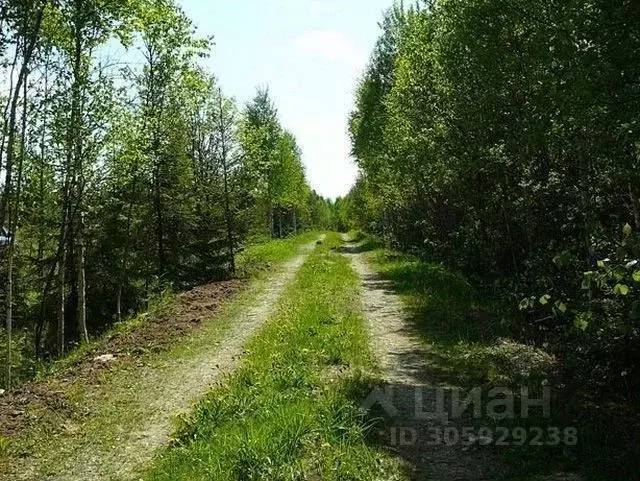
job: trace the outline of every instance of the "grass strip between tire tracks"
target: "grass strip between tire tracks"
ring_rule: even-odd
[[[293,480],[297,479],[350,480],[394,479],[395,466],[389,457],[366,443],[367,424],[359,407],[359,400],[366,396],[371,380],[365,372],[370,372],[372,361],[365,325],[360,309],[358,276],[350,269],[348,260],[333,250],[341,244],[338,234],[331,234],[310,256],[279,302],[277,313],[248,345],[246,359],[240,368],[206,396],[185,420],[173,445],[160,455],[143,478],[149,480]]]

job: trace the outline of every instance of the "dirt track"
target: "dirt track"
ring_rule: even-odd
[[[209,390],[210,386],[235,368],[242,358],[244,345],[274,312],[278,300],[288,283],[292,281],[307,255],[315,246],[315,242],[308,245],[293,259],[284,265],[266,284],[266,288],[254,299],[249,307],[235,319],[232,327],[217,346],[210,346],[184,359],[175,359],[167,368],[155,369],[149,366],[141,366],[135,373],[140,385],[135,391],[138,403],[145,411],[140,418],[144,421],[133,430],[122,432],[118,444],[107,449],[103,446],[83,445],[83,440],[71,440],[78,443],[78,448],[73,456],[67,457],[55,474],[49,471],[48,480],[81,481],[115,479],[131,479],[139,469],[148,463],[157,449],[167,445],[172,431],[172,419],[176,414],[187,411],[196,400]],[[203,311],[208,305],[208,301],[197,290],[182,296],[178,312],[173,314],[190,319],[196,324],[202,321]],[[39,479],[43,468],[39,459],[25,459],[13,474],[20,479]],[[10,473],[8,479],[15,479]],[[201,293],[207,290],[203,286]]]
[[[342,250],[351,260],[353,268],[360,277],[362,284],[364,313],[367,320],[374,350],[384,381],[381,391],[390,402],[386,410],[382,415],[388,418],[387,426],[379,433],[379,444],[402,460],[406,477],[411,480],[458,481],[475,481],[496,479],[496,475],[501,469],[500,462],[489,450],[470,448],[458,444],[449,446],[444,444],[430,445],[434,430],[448,427],[461,428],[455,422],[436,419],[430,420],[421,419],[417,413],[435,413],[435,385],[425,376],[428,353],[423,341],[419,337],[391,282],[383,280],[371,269],[364,254],[359,252],[357,245],[350,244]],[[406,430],[406,440],[400,438],[402,430]]]

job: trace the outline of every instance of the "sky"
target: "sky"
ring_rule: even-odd
[[[224,92],[243,105],[254,97],[257,86],[267,87],[278,110],[283,127],[295,134],[301,148],[308,179],[312,188],[325,197],[334,198],[345,195],[353,184],[358,171],[350,156],[350,144],[347,128],[348,115],[353,108],[357,82],[365,67],[379,33],[378,23],[384,11],[392,4],[392,0],[177,0],[198,28],[199,35],[213,35],[215,45],[206,67],[217,76]]]

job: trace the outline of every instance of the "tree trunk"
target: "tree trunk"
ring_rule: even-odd
[[[7,342],[7,361],[5,382],[5,386],[7,391],[11,389],[12,367],[12,331],[13,327],[12,324],[13,288],[13,268],[14,246],[14,235],[11,231],[8,252],[7,288],[6,293],[6,320]]]
[[[40,311],[38,320],[35,331],[35,337],[34,341],[35,345],[35,352],[36,360],[42,359],[42,348],[43,334],[48,333],[49,323],[47,322],[46,309],[46,297],[52,284],[55,273],[55,265],[50,271],[41,293]]]
[[[636,229],[640,229],[640,197],[637,192],[632,183],[629,183],[629,192],[634,220]]]
[[[130,243],[133,210],[136,188],[137,190],[137,170],[135,166],[133,167],[132,184],[132,196],[134,196],[129,203],[127,217],[127,225],[125,239],[125,244],[121,264],[121,271],[120,282],[118,282],[116,304],[116,318],[117,322],[122,322],[122,299],[123,287],[127,281],[128,267],[128,258]]]
[[[39,274],[44,284],[42,292],[41,307],[40,315],[35,328],[35,351],[36,361],[42,357],[42,333],[47,331],[45,311],[46,296],[52,280],[52,275],[48,275],[45,281],[45,268],[42,263],[44,256],[44,246],[46,241],[45,237],[46,233],[44,229],[41,229],[38,237],[37,260],[40,270]],[[40,134],[40,160],[38,180],[38,212],[44,213],[45,197],[44,172],[46,162],[46,157],[47,147],[46,143],[47,117],[46,107],[42,111],[42,128]],[[48,104],[49,96],[48,76],[49,74],[49,53],[47,50],[44,71],[44,97],[43,102],[45,106]]]
[[[46,1],[43,1],[41,7],[37,12],[33,29],[28,39],[26,37],[26,24],[25,27],[25,47],[23,57],[23,61],[11,102],[10,112],[9,117],[5,183],[4,189],[0,203],[0,226],[4,225],[6,217],[9,200],[11,193],[14,150],[15,128],[18,102],[21,88],[26,81],[28,73],[28,67],[39,36],[40,28],[46,3]]]
[[[268,220],[270,237],[273,238],[275,233],[274,230],[274,212],[272,207],[269,208],[268,216]]]
[[[59,295],[58,318],[57,343],[58,343],[58,355],[61,356],[65,353],[65,282],[66,256],[66,248],[63,246],[59,263]]]
[[[58,355],[63,356],[65,349],[65,282],[67,237],[68,227],[69,208],[68,187],[65,186],[63,195],[64,196],[61,220],[58,269],[59,293],[58,316],[57,339],[58,351]]]
[[[12,104],[13,80],[18,58],[19,54],[19,49],[16,48],[15,51],[12,64],[11,69],[9,76],[9,83],[7,91],[7,101],[4,108],[3,113],[3,127],[0,133],[0,173],[2,170],[2,160],[4,153],[5,142],[6,134],[8,130],[8,114],[10,107]]]
[[[8,263],[7,286],[7,293],[6,300],[7,304],[6,317],[7,339],[7,375],[6,380],[7,390],[11,388],[12,366],[12,360],[13,300],[13,274],[16,232],[19,224],[20,208],[22,185],[23,168],[26,155],[26,135],[27,113],[27,80],[28,76],[27,73],[24,77],[21,141],[21,151],[18,163],[18,173],[14,209],[9,208],[9,242]]]
[[[82,342],[88,342],[88,334],[86,324],[86,296],[85,273],[84,224],[83,196],[84,192],[83,140],[84,136],[82,130],[83,92],[86,82],[86,75],[82,64],[83,38],[83,0],[74,0],[74,51],[71,120],[69,134],[70,148],[72,152],[74,180],[73,184],[75,207],[75,213],[71,220],[75,237],[75,243],[73,237],[71,245],[76,252],[76,273],[77,305],[76,320],[78,332]]]
[[[224,120],[224,112],[222,100],[222,93],[220,88],[218,93],[219,107],[219,127],[221,136],[222,156],[223,177],[224,191],[224,202],[225,216],[227,235],[227,246],[229,253],[231,274],[235,277],[236,273],[235,256],[235,250],[233,236],[233,219],[230,206],[230,192],[228,180],[228,172],[229,168],[226,132],[226,128]]]
[[[82,342],[88,342],[89,339],[86,321],[86,290],[85,267],[85,250],[83,232],[84,228],[83,213],[78,214],[79,219],[79,229],[76,234],[77,240],[76,246],[77,264],[77,285],[78,295],[77,318],[77,323],[78,331],[80,334]]]
[[[297,218],[295,208],[293,211],[293,219],[294,235],[297,235],[297,229],[298,231],[297,222]]]
[[[122,285],[120,282],[117,288],[116,301],[116,322],[119,322],[118,323],[122,322]]]
[[[156,215],[156,231],[158,255],[158,275],[161,276],[165,273],[166,269],[164,237],[164,225],[163,206],[161,196],[161,191],[159,165],[156,168],[154,183],[154,200]]]
[[[225,203],[225,212],[227,236],[227,246],[229,254],[231,272],[232,276],[236,275],[235,253],[235,249],[233,237],[233,220],[230,205],[230,196],[228,184],[228,167],[225,159],[223,175]]]

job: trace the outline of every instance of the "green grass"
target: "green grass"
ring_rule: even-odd
[[[252,277],[260,274],[268,270],[275,265],[279,264],[287,260],[291,257],[291,252],[302,246],[311,243],[321,235],[317,232],[305,232],[289,238],[266,241],[267,242],[259,241],[250,245],[242,252],[237,256],[237,269],[239,277]]]
[[[72,465],[79,453],[90,452],[97,458],[119,448],[121,438],[141,426],[148,417],[150,402],[162,395],[163,380],[181,370],[179,365],[197,362],[198,358],[214,351],[237,320],[266,288],[269,279],[268,272],[278,269],[299,252],[299,248],[320,236],[315,233],[308,233],[287,241],[274,241],[275,246],[257,246],[247,249],[261,252],[256,258],[269,259],[269,267],[256,271],[248,289],[240,293],[238,297],[224,306],[221,312],[204,322],[203,329],[179,340],[168,350],[144,353],[137,361],[120,364],[100,374],[97,385],[89,385],[81,379],[71,385],[60,381],[64,376],[110,337],[130,332],[145,324],[155,316],[165,314],[175,307],[174,296],[166,295],[151,304],[149,311],[117,325],[103,336],[71,352],[63,359],[52,364],[42,375],[42,380],[47,382],[53,391],[62,391],[69,410],[62,413],[38,405],[29,410],[30,426],[18,436],[0,439],[0,479],[16,479],[11,473],[22,457],[35,460],[38,478],[64,472],[67,466]]]
[[[370,369],[372,360],[363,319],[359,310],[359,283],[347,260],[331,250],[341,244],[337,234],[330,234],[305,263],[293,284],[289,286],[279,304],[277,313],[247,347],[247,355],[243,365],[220,386],[208,394],[185,421],[173,446],[160,455],[143,478],[147,480],[296,480],[300,479],[351,480],[393,479],[394,465],[382,452],[367,445],[365,438],[367,426],[358,405],[369,389],[371,380],[365,373]]]
[[[555,426],[559,427],[574,426],[579,430],[580,442],[597,447],[599,440],[591,435],[583,439],[591,428],[570,415],[565,402],[567,396],[557,379],[559,360],[542,348],[523,343],[511,330],[512,322],[500,318],[492,308],[491,299],[483,298],[462,275],[453,272],[441,265],[422,261],[412,256],[380,248],[375,240],[361,239],[372,266],[383,278],[392,282],[393,288],[402,300],[414,329],[421,336],[425,346],[427,371],[425,375],[433,385],[452,386],[468,389],[479,387],[485,392],[493,387],[510,387],[518,394],[521,386],[527,386],[535,398],[540,391],[541,382],[548,380],[553,386],[551,419],[543,419],[538,409],[526,420],[498,421],[487,418],[468,421],[473,426],[540,427]],[[587,446],[579,444],[577,448],[549,447],[524,447],[496,448],[503,456],[507,469],[501,479],[512,481],[519,480],[540,480],[542,476],[560,471],[583,470],[575,461],[575,456]],[[516,396],[516,413],[519,398]]]
[[[18,438],[9,439],[4,453],[0,449],[0,480],[3,474],[10,476],[10,458],[27,453],[37,461],[38,478],[52,476],[66,471],[76,464],[78,454],[88,452],[98,459],[111,453],[119,453],[122,437],[142,426],[152,413],[149,410],[150,403],[163,394],[163,387],[167,377],[174,377],[182,365],[197,362],[197,358],[221,343],[226,333],[265,287],[265,280],[257,280],[253,286],[223,308],[222,312],[208,321],[203,329],[178,342],[168,350],[143,355],[138,362],[121,364],[100,374],[98,385],[89,385],[80,380],[70,386],[59,385],[54,379],[51,384],[52,390],[64,390],[66,403],[71,409],[71,416],[47,409],[38,408],[31,411],[34,421],[31,427]]]
[[[423,262],[414,257],[379,248],[369,254],[373,267],[386,279],[392,281],[394,288],[406,307],[416,331],[421,335],[428,349],[431,376],[438,384],[472,387],[488,384],[498,384],[502,386],[516,386],[522,383],[538,384],[553,373],[555,358],[544,351],[512,340],[507,325],[491,311],[491,305],[476,292],[463,276],[450,271],[441,265]]]

